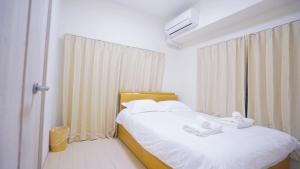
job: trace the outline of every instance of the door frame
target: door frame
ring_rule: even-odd
[[[28,4],[27,9],[28,7],[27,19],[26,34],[26,38],[24,56],[24,63],[22,85],[22,91],[21,89],[22,94],[21,98],[20,123],[18,146],[19,146],[18,155],[18,159],[17,163],[18,163],[17,167],[18,169],[22,168],[21,160],[22,158],[22,152],[23,140],[24,136],[22,135],[23,133],[23,116],[25,111],[24,108],[25,95],[26,85],[26,72],[27,68],[28,54],[30,30],[31,19],[32,7],[33,0],[28,0]],[[52,4],[52,0],[46,0],[48,1],[47,12],[46,20],[45,41],[44,52],[43,57],[44,57],[42,77],[42,85],[46,85],[47,73],[47,66],[48,56],[49,42],[50,32],[51,20]],[[44,111],[45,97],[46,93],[45,92],[41,92],[40,113],[39,123],[39,127],[38,131],[39,135],[37,145],[38,143],[37,165],[37,169],[39,169],[43,168],[42,159],[43,136],[44,116]]]
[[[49,50],[50,34],[51,23],[52,9],[52,1],[54,0],[49,0],[48,7],[47,21],[46,32],[46,36],[45,40],[46,40],[45,44],[44,61],[44,65],[43,76],[42,85],[45,86],[47,85],[47,81],[48,57]],[[44,92],[42,92],[41,101],[41,107],[40,126],[39,138],[38,155],[38,168],[40,168],[42,169],[44,164],[43,163],[43,158],[42,160],[43,154],[43,148],[44,130],[45,105],[45,101],[46,93]]]

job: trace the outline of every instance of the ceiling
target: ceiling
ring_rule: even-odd
[[[196,4],[199,0],[110,0],[128,7],[156,17],[158,17],[164,20],[168,20],[173,18],[174,17],[175,17],[184,11]]]

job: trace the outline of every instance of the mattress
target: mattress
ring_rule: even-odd
[[[196,136],[186,132],[182,128],[183,125],[193,123],[197,115],[204,116],[213,119],[218,117],[209,116],[203,113],[195,112],[148,112],[131,114],[127,108],[118,114],[116,121],[124,126],[141,146],[162,161],[175,169],[259,169],[268,168],[283,160],[292,152],[300,147],[299,142],[293,137],[283,132],[273,129],[258,126],[254,126],[243,129],[237,129],[229,125],[223,125],[223,129],[224,133],[203,137]]]

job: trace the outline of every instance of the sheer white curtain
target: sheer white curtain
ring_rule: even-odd
[[[63,80],[63,101],[62,105],[63,121],[64,125],[70,127],[70,141],[90,140],[102,137],[113,137],[115,130],[115,125],[114,121],[117,113],[117,103],[118,93],[120,89],[125,89],[149,91],[160,91],[163,74],[164,64],[164,56],[160,53],[146,50],[129,47],[112,43],[106,42],[70,35],[65,35],[64,65]]]
[[[255,119],[257,123],[266,126],[283,130],[299,138],[300,138],[300,125],[299,121],[300,117],[300,21],[295,22],[257,33],[250,36],[249,47],[249,77],[248,81],[249,87],[249,101],[248,108],[250,117]]]
[[[215,115],[222,116],[226,116],[230,115],[234,110],[239,111],[243,113],[245,112],[245,88],[246,56],[246,38],[241,38],[202,48],[198,50],[198,77],[198,81],[197,85],[198,89],[197,93],[198,99],[198,111],[204,112]]]

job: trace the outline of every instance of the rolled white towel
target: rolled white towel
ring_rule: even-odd
[[[244,118],[241,114],[240,112],[234,111],[236,112],[232,112],[232,118],[235,120],[236,126],[238,129],[246,128],[252,126],[254,124],[254,120],[249,118]]]
[[[237,120],[237,125],[235,126],[239,129],[251,127],[254,123],[254,120],[249,118],[243,118],[239,120]]]
[[[211,129],[211,123],[206,119],[198,115],[196,118],[196,121],[198,125],[206,129]]]
[[[219,130],[215,129],[216,130],[212,129],[205,129],[201,127],[196,124],[185,124],[187,125],[183,125],[183,130],[189,133],[196,135],[196,136],[205,137],[216,134],[223,133],[223,132],[220,128]]]
[[[234,111],[236,112],[232,112],[232,117],[236,119],[240,119],[243,118],[243,117],[240,112]]]
[[[232,117],[228,117],[224,118],[220,118],[220,122],[227,124],[232,125],[239,129],[251,127],[254,123],[254,120],[249,118],[245,118],[243,117],[239,119]]]
[[[196,117],[196,121],[199,126],[206,129],[220,130],[222,129],[222,125],[219,124],[207,119],[208,118],[203,117],[199,115]]]

